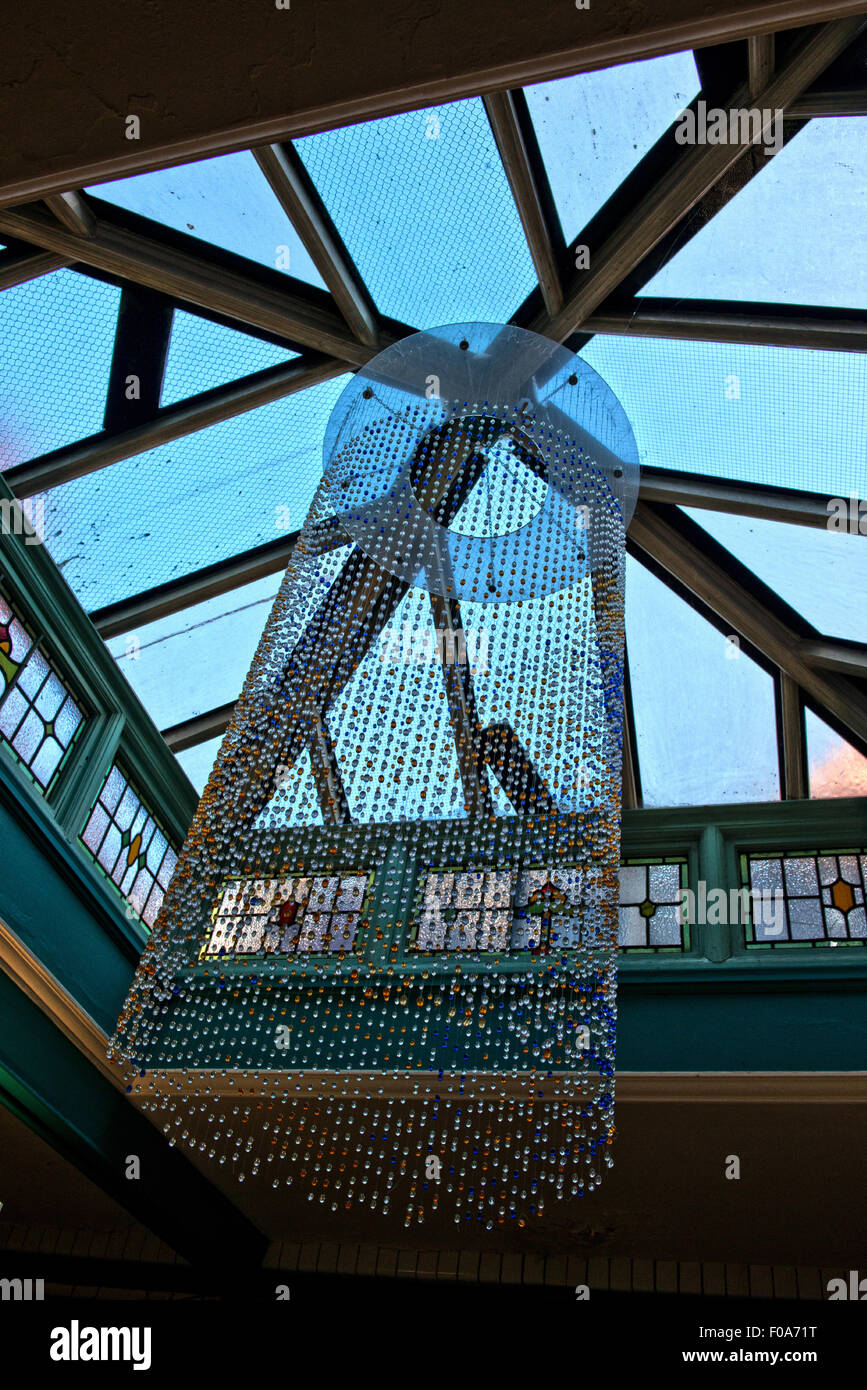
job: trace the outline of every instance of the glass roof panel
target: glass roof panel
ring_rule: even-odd
[[[652,147],[701,88],[692,51],[685,51],[529,86],[524,89],[565,239],[571,242],[609,198],[638,161]]]
[[[860,252],[867,213],[867,117],[813,119],[767,162],[764,168],[713,217],[639,292],[643,295],[857,308],[867,307],[867,262]]]
[[[580,353],[600,373],[617,395],[633,427],[642,465],[696,472],[714,476],[809,490],[831,496],[867,495],[867,457],[863,445],[867,423],[867,354],[668,340],[597,334]]]
[[[381,312],[421,328],[458,322],[507,320],[536,283],[536,276],[482,101],[474,98],[300,138],[294,142],[348,250]]]
[[[161,395],[161,405],[166,405],[297,357],[297,354],[240,331],[218,324],[194,314],[175,309]]]
[[[223,737],[217,737],[174,754],[176,759],[186,774],[196,791],[201,796],[211,772]]]
[[[867,587],[867,538],[834,531],[695,509],[684,508],[692,518],[823,634],[867,643],[867,609],[864,598]]]
[[[323,435],[334,403],[349,378],[341,376],[63,485],[45,494],[44,537],[51,554],[86,610],[95,609],[270,541],[301,527],[321,476]]]
[[[639,563],[627,557],[626,629],[643,801],[646,807],[776,800],[780,796],[773,681],[769,675],[727,641],[726,637]]]
[[[164,729],[237,699],[282,578],[277,573],[111,639],[107,644],[119,667],[158,728]]]
[[[97,198],[243,256],[321,288],[326,288],[286,214],[282,209],[251,152],[243,151],[88,187],[87,191]]]
[[[5,469],[102,430],[120,293],[119,289],[70,270],[59,270],[3,291],[0,300],[0,468]]]
[[[805,714],[810,794],[811,798],[860,797],[867,796],[867,759],[807,708]]]

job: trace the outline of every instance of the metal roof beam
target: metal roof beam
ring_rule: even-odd
[[[538,152],[523,91],[492,93],[484,98],[484,104],[516,206],[536,273],[547,313],[554,318],[563,306],[563,289],[560,272],[565,246],[542,162]]]
[[[630,528],[630,540],[748,641],[775,666],[802,688],[806,695],[850,731],[862,748],[867,746],[867,697],[862,690],[838,675],[817,668],[807,660],[800,646],[803,634],[793,627],[797,615],[791,614],[791,622],[784,621],[772,607],[773,596],[718,544],[674,508],[639,501]],[[762,594],[771,595],[768,602],[763,601]]]
[[[360,275],[335,227],[315,186],[297,152],[288,144],[261,147],[252,151],[275,196],[294,227],[352,333],[363,344],[374,348],[378,340],[376,309]]]
[[[291,280],[279,272],[253,266],[249,275],[225,264],[225,257],[210,256],[205,246],[191,238],[163,235],[157,223],[149,223],[147,234],[124,225],[124,218],[114,216],[109,204],[99,202],[94,234],[82,237],[57,222],[44,208],[33,206],[0,212],[0,232],[168,295],[229,316],[240,324],[256,327],[359,366],[377,351],[354,338],[329,298],[305,286],[294,291]]]
[[[862,311],[839,311],[827,308],[714,301],[690,301],[636,297],[628,299],[613,296],[587,317],[582,324],[583,331],[603,334],[841,351],[867,351],[867,315]]]

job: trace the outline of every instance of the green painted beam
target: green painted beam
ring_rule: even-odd
[[[800,990],[742,992],[736,979],[710,993],[697,993],[688,988],[669,988],[665,993],[638,989],[620,992],[616,1065],[618,1071],[722,1071],[843,1072],[867,1070],[867,1035],[865,1031],[864,978],[858,990],[842,990],[805,979]],[[718,974],[725,974],[726,965],[710,967]]]
[[[0,842],[3,846],[3,887],[0,916],[7,926],[105,1032],[112,1033],[146,936],[136,921],[126,920],[119,895],[100,871],[60,834],[45,806],[35,797],[25,800],[5,756],[0,761]]]
[[[113,1087],[8,977],[0,973],[0,1101],[111,1197],[191,1263],[204,1263],[221,1268],[259,1266],[267,1248],[267,1239]],[[142,1177],[130,1181],[125,1175],[127,1156],[138,1155]]]

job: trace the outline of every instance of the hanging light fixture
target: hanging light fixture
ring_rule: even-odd
[[[127,1000],[111,1047],[142,1104],[158,1113],[169,1138],[229,1166],[239,1180],[298,1185],[331,1210],[399,1204],[408,1224],[447,1207],[456,1220],[521,1221],[597,1185],[613,1139],[617,900],[620,849],[625,531],[638,493],[638,455],[628,420],[610,389],[584,361],[547,339],[508,325],[467,324],[415,334],[389,348],[358,372],[335,405],[324,440],[324,472]]]

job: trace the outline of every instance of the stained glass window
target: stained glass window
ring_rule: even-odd
[[[50,790],[83,722],[82,711],[39,646],[6,600],[0,595],[0,736],[44,793]]]
[[[231,880],[226,884],[215,914],[212,933],[202,954],[244,956],[260,954],[333,953],[354,950],[360,928],[367,925],[364,915],[372,874],[351,873],[264,880]]]
[[[741,877],[751,899],[746,935],[747,947],[773,947],[789,945],[864,945],[867,940],[867,918],[865,914],[865,890],[867,886],[867,854],[863,850],[793,851],[773,854],[757,853],[741,855]]]
[[[505,951],[522,948],[515,943],[516,931],[515,905],[522,895],[526,905],[529,896],[526,885],[520,883],[531,876],[501,870],[437,870],[424,875],[419,885],[416,910],[410,932],[409,949],[424,951]],[[540,944],[540,932],[531,946],[528,939],[525,949],[537,949]]]
[[[660,858],[628,858],[620,868],[619,943],[621,950],[632,952],[640,951],[689,950],[689,923],[683,919],[682,894],[687,885],[687,861],[678,857]]]
[[[131,908],[149,928],[153,926],[176,864],[177,856],[166,835],[118,766],[114,763],[105,779],[81,837],[81,842],[117,888]]]
[[[586,875],[578,868],[556,868],[515,872],[499,870],[434,870],[421,879],[410,934],[411,951],[500,951],[542,953],[579,947]],[[686,884],[686,860],[674,859],[632,860],[621,870],[620,947],[626,949],[689,949],[688,926],[681,919],[681,893]]]

